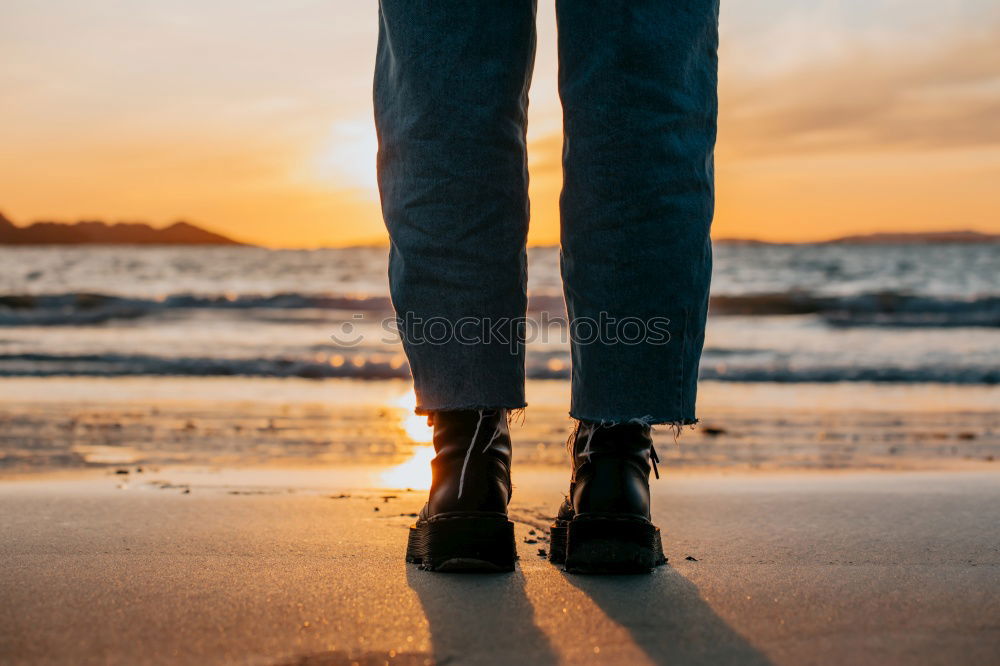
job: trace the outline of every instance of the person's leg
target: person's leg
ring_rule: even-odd
[[[560,92],[564,108],[564,185],[561,200],[562,226],[562,268],[568,312],[576,333],[572,349],[572,417],[589,421],[620,422],[638,418],[648,423],[688,424],[695,421],[696,376],[703,342],[711,267],[710,225],[713,214],[713,151],[716,134],[717,26],[718,0],[562,0],[558,1]],[[601,338],[592,341],[587,320],[596,323]]]
[[[379,140],[378,173],[384,218],[390,235],[390,291],[414,381],[418,412],[430,414],[434,425],[433,477],[428,500],[410,531],[406,560],[436,571],[512,570],[516,556],[513,527],[506,514],[511,492],[508,410],[525,406],[523,341],[518,323],[526,313],[526,242],[528,211],[525,134],[528,89],[535,48],[535,0],[505,0],[500,2],[381,0],[379,41],[375,78],[375,116]]]
[[[527,97],[535,45],[535,0],[507,0],[500,2],[381,0],[379,39],[374,86],[375,117],[379,142],[378,175],[384,219],[390,235],[390,289],[415,386],[418,411],[525,407],[523,344],[509,323],[524,317],[526,309],[526,237],[528,225],[527,167],[525,142]]]
[[[550,558],[574,572],[643,572],[665,562],[659,531],[651,521],[648,478],[656,459],[650,425],[695,423],[695,391],[707,309],[711,262],[709,231],[713,212],[713,151],[716,133],[717,28],[718,0],[558,0],[560,91],[564,107],[564,186],[561,199],[563,280],[572,334],[572,416],[580,421],[572,441],[573,475],[569,492],[551,532]]]

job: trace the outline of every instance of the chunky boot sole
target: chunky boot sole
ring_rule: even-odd
[[[410,527],[406,556],[406,562],[419,564],[421,569],[439,572],[501,572],[512,571],[517,558],[513,524],[504,514],[451,513],[434,516],[430,520],[420,521]]]
[[[595,515],[591,516],[578,516],[569,521],[558,520],[550,527],[550,561],[557,564],[563,564],[567,572],[583,574],[615,574],[648,573],[655,567],[666,564],[667,560],[663,552],[660,530],[650,522],[635,518],[610,515]]]

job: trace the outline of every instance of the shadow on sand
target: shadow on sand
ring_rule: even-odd
[[[556,664],[558,660],[546,636],[536,625],[533,607],[525,592],[524,576],[518,567],[513,573],[468,575],[458,574],[435,574],[422,571],[408,564],[406,575],[409,586],[417,593],[429,624],[434,660],[436,664],[459,664],[496,663],[497,655],[509,654],[512,643],[517,643],[518,652],[531,655],[531,664],[545,665]]]
[[[608,618],[629,632],[634,642],[654,663],[687,666],[734,664],[750,666],[770,666],[771,662],[715,613],[701,597],[696,586],[671,567],[664,567],[649,575],[623,576],[585,576],[562,574],[567,582],[585,593]],[[407,565],[407,583],[418,595],[429,623],[434,661],[438,664],[497,663],[497,655],[509,655],[516,644],[516,654],[530,655],[530,664],[556,664],[559,660],[550,642],[535,623],[535,610],[525,592],[524,576],[519,568],[510,574],[431,574]]]
[[[620,576],[585,576],[562,573],[567,582],[581,590],[612,620],[630,632],[634,641],[654,663],[681,666],[713,666],[723,664],[737,664],[749,666],[766,666],[772,663],[714,612],[700,596],[698,588],[673,568],[665,566],[648,575]]]

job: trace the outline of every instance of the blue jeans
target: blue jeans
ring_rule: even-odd
[[[711,267],[710,227],[714,205],[713,151],[716,137],[718,0],[556,0],[559,40],[559,90],[564,110],[563,189],[561,196],[561,267],[572,338],[572,417],[592,421],[688,424],[695,421],[696,382],[704,335]],[[375,117],[379,140],[378,173],[383,213],[390,237],[389,287],[414,380],[418,411],[524,407],[524,343],[516,324],[511,335],[473,335],[505,321],[522,322],[526,311],[526,240],[529,216],[526,144],[527,97],[535,50],[535,0],[381,0],[379,41],[374,86]]]

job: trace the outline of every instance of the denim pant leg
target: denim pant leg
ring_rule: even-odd
[[[711,270],[710,226],[714,207],[713,162],[717,109],[717,46],[718,0],[557,0],[561,93],[564,109],[564,184],[561,200],[562,226],[562,271],[573,340],[571,416],[594,421],[619,421],[639,418],[651,423],[694,423],[697,373],[703,341]]]
[[[527,166],[525,141],[527,98],[535,47],[535,0],[472,1],[464,0],[381,0],[379,40],[374,85],[375,118],[379,141],[378,174],[383,213],[391,240],[389,267],[390,291],[415,385],[418,412],[466,408],[524,407],[524,353],[521,337],[510,324],[524,317],[526,309],[526,239],[528,224]]]

